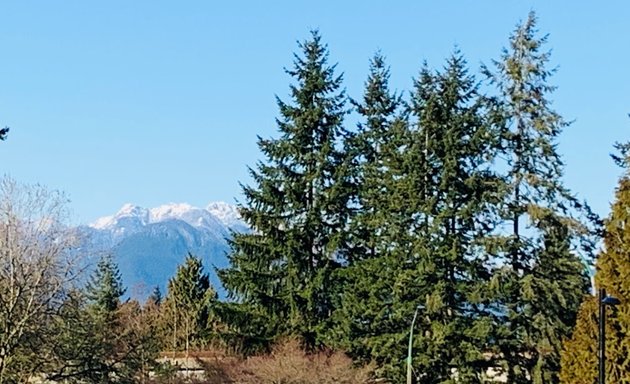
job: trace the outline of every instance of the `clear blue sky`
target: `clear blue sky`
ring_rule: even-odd
[[[350,95],[360,96],[372,53],[381,48],[392,68],[392,86],[400,90],[408,89],[423,60],[438,68],[457,44],[475,72],[481,63],[498,57],[516,23],[532,9],[538,12],[541,32],[548,33],[553,62],[560,70],[551,82],[559,87],[553,97],[555,109],[574,124],[565,130],[559,147],[566,164],[566,183],[572,190],[588,200],[598,213],[607,215],[619,172],[608,156],[615,141],[630,139],[629,69],[630,2],[626,1],[316,1],[100,1],[71,1],[3,1],[0,8],[0,125],[12,127],[8,141],[0,144],[0,170],[23,182],[38,182],[69,193],[75,222],[88,222],[119,209],[126,201],[148,207],[170,202],[185,202],[202,206],[213,200],[233,202],[240,197],[239,181],[248,182],[246,167],[260,158],[255,135],[267,137],[276,135],[274,94],[286,99],[290,79],[282,70],[291,63],[297,40],[307,38],[309,29],[318,28],[331,51],[331,59],[345,75],[345,85]]]

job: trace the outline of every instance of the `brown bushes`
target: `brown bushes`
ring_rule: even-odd
[[[325,351],[314,353],[307,353],[301,348],[298,339],[288,339],[276,345],[270,354],[250,357],[245,359],[240,359],[227,357],[215,358],[196,357],[198,365],[204,369],[205,379],[188,379],[190,383],[207,384],[231,383],[238,384],[351,384],[368,383],[371,376],[372,367],[368,366],[359,368],[354,366],[351,359],[341,352]],[[171,381],[169,380],[155,380],[156,383]],[[181,376],[177,382],[181,382]]]
[[[271,354],[249,358],[243,364],[246,369],[255,378],[247,383],[308,384],[314,383],[329,384],[346,384],[365,383],[369,379],[370,367],[360,368],[354,367],[351,359],[341,352],[321,352],[314,354],[307,354],[300,347],[299,341],[295,339],[289,339],[275,347]]]

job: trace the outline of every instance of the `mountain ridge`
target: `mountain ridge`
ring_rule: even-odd
[[[87,248],[92,256],[106,253],[111,254],[119,265],[124,284],[128,287],[128,296],[144,300],[156,285],[165,293],[167,283],[189,252],[200,257],[214,287],[220,296],[224,296],[224,291],[214,269],[228,267],[227,254],[229,250],[228,240],[234,232],[243,232],[249,229],[241,219],[236,206],[221,201],[209,203],[206,207],[202,208],[185,203],[170,203],[151,208],[146,208],[129,203],[123,205],[115,214],[99,218],[87,225],[80,226],[81,232],[85,235]]]

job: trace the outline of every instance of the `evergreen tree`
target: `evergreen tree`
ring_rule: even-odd
[[[606,340],[607,381],[617,383],[630,383],[630,359],[628,355],[630,348],[630,262],[628,256],[630,249],[630,232],[627,225],[630,220],[630,189],[629,144],[616,145],[621,154],[612,157],[625,171],[619,182],[611,212],[605,223],[604,232],[604,246],[596,261],[595,285],[596,289],[605,288],[608,294],[619,298],[622,302],[613,310],[607,309]],[[585,382],[592,383],[596,379],[598,370],[597,360],[598,332],[598,311],[597,298],[587,296],[580,310],[576,327],[570,339],[565,343],[561,363],[561,378],[563,383]]]
[[[388,206],[388,199],[393,189],[391,177],[393,162],[400,160],[397,152],[402,145],[407,128],[405,118],[401,110],[402,100],[400,96],[390,92],[388,84],[390,73],[383,56],[378,51],[370,61],[370,72],[366,83],[362,102],[352,101],[353,105],[364,121],[359,123],[357,132],[347,140],[348,156],[352,159],[353,201],[354,213],[351,222],[352,250],[350,262],[377,257],[382,252],[386,234],[386,224],[393,219],[388,216],[394,207]]]
[[[402,99],[388,90],[389,70],[381,54],[377,53],[370,62],[370,70],[361,102],[353,101],[355,108],[362,118],[357,131],[348,141],[348,153],[352,160],[352,211],[349,234],[350,238],[349,263],[341,272],[343,289],[339,306],[335,314],[334,338],[356,359],[366,362],[373,360],[377,361],[385,374],[400,370],[400,360],[404,351],[399,338],[408,328],[409,308],[400,308],[396,290],[392,290],[401,270],[400,262],[410,250],[404,247],[409,215],[405,215],[406,200],[402,195],[401,178],[403,174],[403,150],[409,143],[410,137],[406,117],[401,110]]]
[[[558,381],[557,370],[562,338],[567,337],[574,323],[580,299],[588,288],[588,279],[581,261],[590,262],[592,255],[596,218],[585,205],[577,201],[562,183],[563,164],[556,150],[558,136],[567,124],[558,113],[552,110],[548,96],[554,89],[547,81],[554,71],[546,68],[550,54],[542,50],[547,38],[537,38],[536,17],[531,12],[528,19],[515,30],[510,40],[510,48],[504,51],[501,60],[495,62],[496,71],[483,70],[498,89],[506,126],[503,132],[504,148],[502,157],[506,159],[505,198],[502,215],[506,225],[510,226],[509,235],[498,233],[496,270],[493,285],[498,310],[496,322],[506,326],[496,339],[509,382],[553,383]]]
[[[121,275],[117,265],[114,261],[112,257],[108,255],[101,258],[98,263],[96,269],[92,275],[86,289],[88,299],[94,307],[105,312],[113,312],[120,306],[120,298],[125,294],[126,290],[123,285]]]
[[[496,178],[489,169],[496,149],[496,130],[487,117],[486,100],[478,94],[476,81],[467,72],[466,63],[457,51],[448,61],[443,73],[434,73],[425,66],[415,84],[410,113],[416,120],[413,128],[396,116],[393,109],[377,108],[386,100],[387,88],[385,72],[372,70],[367,82],[364,103],[359,110],[366,118],[367,134],[360,130],[359,136],[378,137],[378,151],[365,150],[361,153],[377,153],[377,162],[366,161],[356,174],[363,177],[358,196],[369,196],[361,201],[355,224],[366,228],[374,247],[366,247],[366,257],[347,267],[348,282],[340,318],[346,319],[344,332],[350,338],[349,349],[354,356],[366,360],[375,359],[393,381],[402,381],[409,328],[417,304],[423,305],[418,321],[412,362],[418,376],[427,382],[450,382],[455,379],[453,369],[457,369],[457,378],[466,382],[480,382],[487,365],[484,357],[489,339],[489,320],[478,292],[488,279],[488,272],[483,265],[485,253],[479,251],[484,235],[488,234],[494,222],[490,211],[497,198]]]
[[[598,300],[596,296],[586,296],[578,312],[576,324],[570,339],[564,341],[561,355],[560,382],[564,384],[592,384],[597,381],[598,373]],[[607,360],[610,356],[611,352],[609,341],[611,337],[611,329],[607,326]],[[615,377],[611,378],[608,374],[609,381],[616,383],[622,381],[617,381]],[[610,359],[607,364],[610,366]]]
[[[49,342],[39,342],[39,357],[43,359],[38,368],[38,374],[43,374],[45,379],[53,382],[76,383],[136,383],[147,378],[150,368],[155,366],[159,351],[150,317],[145,315],[136,301],[129,301],[122,304],[113,313],[105,313],[102,308],[94,308],[94,303],[85,307],[85,297],[73,291],[60,309],[60,316],[47,325],[51,334]]]
[[[492,106],[487,99],[479,94],[477,81],[468,73],[465,60],[457,50],[447,62],[445,69],[440,73],[431,73],[425,66],[416,82],[411,106],[413,115],[417,120],[411,153],[418,167],[410,172],[417,192],[415,221],[411,230],[418,235],[414,238],[415,269],[416,279],[421,280],[426,293],[424,335],[417,338],[418,361],[417,365],[426,381],[448,383],[460,380],[471,383],[483,381],[487,363],[484,355],[491,339],[491,323],[486,298],[483,293],[488,281],[487,255],[484,242],[496,225],[494,210],[498,195],[498,181],[491,168],[497,149],[497,133],[487,109]]]
[[[120,298],[125,292],[118,267],[109,255],[100,259],[83,293],[71,291],[62,305],[58,309],[60,317],[47,325],[51,334],[51,342],[40,345],[40,353],[46,357],[46,363],[41,366],[41,371],[50,381],[105,383],[135,383],[141,377],[148,375],[146,367],[153,364],[158,352],[152,327],[146,321],[138,303],[130,300],[121,305]]]
[[[238,324],[241,333],[266,338],[288,333],[301,335],[309,347],[321,344],[333,309],[334,290],[333,275],[346,258],[347,194],[346,156],[340,148],[345,134],[342,124],[344,118],[346,97],[341,88],[342,77],[335,75],[335,66],[328,65],[328,51],[318,32],[312,32],[311,39],[299,44],[302,54],[296,55],[293,68],[285,71],[297,81],[290,87],[292,102],[277,101],[281,116],[277,121],[280,137],[275,139],[259,139],[258,144],[266,159],[250,171],[255,185],[243,187],[245,202],[240,208],[241,217],[253,228],[251,233],[235,235],[231,242],[230,267],[219,271],[219,275],[230,296],[241,302],[240,313],[226,322]],[[248,325],[256,323],[252,315],[264,317],[265,328],[253,329]]]
[[[177,269],[175,276],[168,281],[168,292],[162,307],[164,315],[162,319],[171,337],[173,350],[182,349],[189,351],[191,346],[198,346],[207,340],[210,325],[212,320],[211,315],[212,306],[217,299],[216,291],[210,285],[208,274],[204,273],[202,264],[200,259],[189,253],[183,263]]]

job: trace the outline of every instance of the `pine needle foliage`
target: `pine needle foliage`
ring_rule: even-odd
[[[200,347],[208,341],[212,330],[213,316],[212,308],[217,300],[217,293],[210,284],[208,274],[204,272],[201,260],[189,252],[183,263],[178,266],[175,276],[169,280],[167,295],[160,306],[162,314],[161,320],[164,332],[165,344],[173,350],[184,350],[188,352],[192,347]]]
[[[344,271],[347,284],[338,316],[339,334],[348,337],[345,346],[353,356],[365,362],[375,360],[380,367],[380,373],[395,381],[402,380],[405,368],[407,339],[413,314],[419,304],[423,306],[417,324],[418,332],[414,340],[413,364],[419,376],[428,382],[450,382],[455,379],[453,369],[457,369],[459,379],[474,382],[481,380],[486,362],[484,355],[490,333],[488,316],[483,313],[483,299],[477,294],[489,276],[483,265],[482,238],[493,227],[492,202],[498,200],[497,177],[489,170],[497,141],[497,129],[487,117],[488,101],[477,93],[477,82],[468,72],[462,56],[457,50],[440,73],[424,67],[415,83],[410,106],[405,114],[398,113],[399,99],[387,90],[388,71],[378,54],[373,60],[362,103],[357,108],[365,121],[359,128],[354,174],[360,181],[357,191],[359,211],[352,223],[365,232],[353,232],[353,250],[361,252]]]
[[[416,159],[409,161],[419,165],[409,171],[413,187],[417,192],[411,232],[415,234],[413,268],[416,281],[422,281],[425,297],[424,322],[418,325],[424,334],[417,338],[418,368],[427,382],[453,383],[458,380],[471,383],[481,382],[488,363],[484,355],[488,350],[492,335],[492,323],[487,310],[487,298],[482,294],[489,278],[486,262],[485,238],[490,235],[496,224],[495,206],[498,200],[498,177],[491,168],[497,149],[497,128],[490,116],[491,102],[478,92],[478,83],[468,71],[466,61],[457,49],[448,60],[442,71],[433,72],[425,65],[415,83],[411,106],[412,115],[416,120],[416,128],[412,132],[413,141],[410,152]]]
[[[563,163],[557,151],[557,142],[562,129],[569,125],[551,107],[549,95],[555,88],[547,82],[555,70],[546,69],[551,55],[544,48],[547,38],[537,36],[536,15],[532,12],[522,24],[518,25],[511,37],[509,48],[504,50],[500,60],[494,62],[494,71],[484,67],[484,72],[499,91],[497,97],[501,104],[504,123],[501,158],[505,159],[504,198],[501,215],[508,230],[507,234],[499,232],[496,241],[497,268],[493,273],[492,287],[496,296],[497,315],[496,322],[504,326],[497,339],[499,362],[511,383],[558,383],[557,373],[562,340],[569,335],[574,324],[580,300],[590,287],[586,270],[592,261],[598,221],[587,205],[578,201],[562,183]]]
[[[342,146],[346,134],[342,124],[346,112],[346,97],[342,87],[342,77],[335,74],[335,65],[328,65],[328,50],[317,31],[313,31],[309,40],[299,43],[300,54],[295,54],[293,67],[285,71],[296,81],[290,88],[290,102],[277,99],[280,117],[276,120],[280,136],[269,139],[259,138],[258,145],[265,159],[250,171],[254,185],[242,187],[246,202],[240,205],[240,214],[253,230],[248,234],[236,234],[231,241],[230,267],[217,271],[231,298],[237,299],[242,306],[229,311],[233,316],[225,322],[235,324],[241,334],[269,340],[281,334],[293,334],[301,336],[309,347],[321,345],[333,307],[335,272],[346,260],[345,231],[347,220],[347,194],[346,158]],[[251,324],[263,322],[266,326],[252,330]],[[259,322],[252,319],[253,315],[264,318]]]
[[[411,140],[402,98],[389,90],[389,69],[382,54],[376,53],[370,62],[370,70],[361,101],[353,101],[353,105],[362,118],[357,130],[348,141],[347,151],[351,162],[352,209],[349,230],[349,263],[339,274],[343,288],[337,310],[333,315],[334,321],[332,336],[336,346],[344,348],[356,359],[365,363],[374,360],[380,365],[384,375],[399,375],[404,352],[403,341],[409,309],[407,304],[398,303],[401,295],[413,294],[413,285],[401,273],[405,268],[403,261],[411,251],[407,245],[410,218],[404,194],[405,172],[405,160],[403,152]]]
[[[117,265],[110,254],[100,258],[95,270],[91,276],[86,288],[87,297],[89,301],[97,310],[108,313],[112,313],[119,307],[121,297],[125,294],[126,290],[123,284],[121,274]]]

